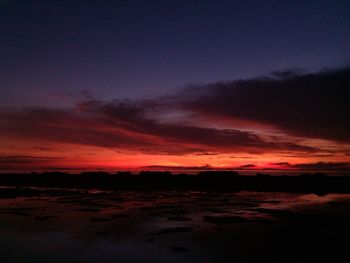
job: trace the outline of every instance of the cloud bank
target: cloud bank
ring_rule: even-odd
[[[185,93],[187,98],[177,97],[186,109],[211,118],[211,119],[220,118],[242,119],[274,126],[282,131],[295,136],[333,140],[346,143],[350,142],[350,105],[349,101],[350,95],[350,68],[328,71],[323,71],[311,74],[299,74],[292,71],[276,72],[273,75],[254,79],[230,81],[190,87]]]
[[[37,107],[25,108],[0,107],[0,136],[16,143],[18,139],[30,141],[50,142],[99,147],[119,151],[163,155],[174,155],[178,156],[190,154],[207,157],[230,153],[267,154],[308,154],[314,156],[330,156],[334,153],[344,151],[344,156],[350,153],[350,105],[348,101],[350,97],[350,68],[307,74],[303,74],[290,71],[276,72],[269,76],[252,79],[229,81],[188,87],[182,91],[170,96],[138,101],[125,100],[99,101],[90,96],[70,108],[42,108]],[[324,145],[310,144],[310,140],[323,140],[332,144],[332,151],[324,152]],[[318,162],[318,167],[329,167],[330,162]],[[308,169],[308,164],[294,166],[293,168]],[[254,162],[247,165],[241,168],[255,168]],[[21,158],[15,158],[18,163],[29,160]],[[284,167],[291,168],[290,164],[285,161]],[[34,155],[30,162],[37,162]],[[3,162],[12,160],[4,158]]]

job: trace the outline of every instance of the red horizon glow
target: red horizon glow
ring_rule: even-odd
[[[17,144],[10,151],[5,148],[0,149],[0,156],[8,156],[2,158],[1,169],[9,171],[14,170],[38,171],[43,170],[97,170],[101,169],[106,170],[130,170],[134,171],[145,170],[169,170],[224,169],[247,170],[265,170],[269,169],[274,170],[304,170],[297,164],[317,164],[324,161],[325,157],[313,156],[308,156],[302,153],[296,153],[294,157],[291,152],[289,157],[283,156],[283,153],[265,153],[261,154],[249,153],[201,153],[190,153],[182,155],[176,155],[135,152],[126,151],[121,153],[111,149],[99,147],[61,143],[53,143],[45,142],[45,144],[39,140],[35,142],[23,141],[20,144],[19,141],[12,142],[7,140],[5,144]],[[328,164],[337,163],[345,163],[341,170],[346,169],[347,157],[338,155],[331,158],[327,158]],[[45,147],[36,147],[39,145],[45,145]],[[315,171],[321,169],[315,167]],[[334,169],[330,166],[330,170]]]
[[[328,88],[334,81],[347,83],[350,69],[346,69],[309,76],[296,76],[292,78],[252,80],[216,84],[202,87],[206,92],[205,96],[196,89],[187,90],[186,96],[181,93],[173,96],[151,100],[129,101],[118,100],[106,102],[91,99],[77,102],[73,107],[58,108],[42,107],[0,107],[0,170],[94,170],[98,169],[137,170],[158,168],[163,169],[222,169],[255,170],[273,169],[284,170],[329,170],[350,171],[350,138],[348,132],[348,118],[344,110],[349,104],[345,101],[340,101],[339,96],[346,98],[347,89],[340,85],[336,94],[329,94]],[[328,100],[332,104],[326,109],[323,104]],[[315,110],[309,111],[311,101]],[[264,89],[268,89],[268,96],[263,93]],[[313,95],[321,90],[319,97]],[[307,84],[310,90],[302,88]]]

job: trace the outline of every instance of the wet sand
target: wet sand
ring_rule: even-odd
[[[32,188],[0,187],[0,262],[339,262],[348,257],[346,240],[350,233],[350,194],[329,194],[325,195],[288,193],[250,192],[221,193],[193,191],[156,191],[152,192],[130,191],[114,191],[87,189]]]

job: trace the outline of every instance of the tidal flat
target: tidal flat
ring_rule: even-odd
[[[113,191],[93,189],[78,189],[22,187],[0,187],[0,262],[7,262],[339,262],[349,257],[346,240],[350,233],[350,194],[328,194],[322,195],[294,193],[256,192],[150,191]]]

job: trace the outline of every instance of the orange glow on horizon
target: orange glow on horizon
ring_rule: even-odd
[[[11,151],[0,149],[0,156],[12,156],[13,159],[9,158],[8,162],[2,161],[1,166],[1,170],[95,170],[99,169],[106,170],[146,170],[155,167],[167,169],[197,169],[209,167],[213,169],[227,169],[262,170],[266,169],[295,170],[296,168],[286,166],[282,163],[296,164],[310,162],[319,162],[323,160],[318,157],[314,157],[305,155],[285,157],[278,153],[255,154],[253,153],[219,153],[172,155],[149,153],[151,154],[115,150],[98,147],[86,146],[58,143],[46,143],[45,146],[40,146],[39,141],[24,141],[16,140],[16,147],[12,147]],[[334,156],[333,161],[346,161],[346,157]],[[6,143],[11,144],[8,140]],[[22,152],[26,153],[25,157]]]

